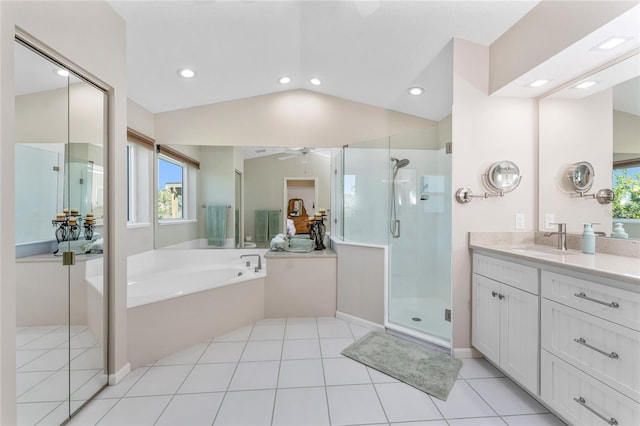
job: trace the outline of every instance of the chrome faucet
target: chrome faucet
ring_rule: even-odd
[[[256,266],[255,271],[256,272],[260,271],[262,269],[261,260],[261,256],[258,254],[245,254],[240,256],[241,259],[245,257],[256,256],[257,256],[258,260],[258,265]]]
[[[551,223],[558,226],[557,232],[553,232],[545,233],[544,236],[558,235],[557,249],[563,251],[567,251],[566,241],[567,241],[566,227],[566,223]]]

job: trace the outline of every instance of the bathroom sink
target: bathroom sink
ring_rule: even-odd
[[[556,249],[549,247],[544,247],[536,246],[534,247],[522,247],[512,248],[511,250],[515,252],[527,254],[537,256],[551,256],[568,255],[572,255],[579,254],[579,252],[573,251],[564,251]]]

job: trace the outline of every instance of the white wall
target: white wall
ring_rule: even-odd
[[[582,233],[584,223],[600,223],[594,227],[596,231],[611,232],[611,204],[602,205],[592,198],[575,198],[576,193],[568,191],[566,174],[567,170],[573,163],[587,161],[593,165],[595,173],[593,186],[589,194],[603,188],[611,188],[612,180],[613,136],[612,91],[608,89],[583,99],[578,100],[546,98],[539,101],[539,208],[538,229],[544,230],[545,213],[553,213],[557,223],[567,223],[567,232]]]
[[[504,160],[513,161],[519,166],[523,179],[519,187],[502,198],[476,199],[465,205],[453,201],[452,212],[452,282],[453,348],[459,353],[470,348],[471,304],[471,259],[468,247],[468,233],[472,231],[514,231],[514,213],[524,213],[526,230],[536,230],[536,160],[537,110],[535,100],[525,99],[489,97],[489,48],[456,38],[454,42],[454,92],[452,134],[453,146],[452,169],[452,188],[454,193],[459,187],[468,187],[475,193],[484,192],[481,182],[481,176],[493,162]]]
[[[636,158],[640,157],[640,116],[616,110],[613,110],[613,145],[614,161],[617,153],[620,157],[619,159],[626,158]]]
[[[74,2],[70,1],[18,2],[1,1],[0,7],[0,190],[4,193],[12,193],[14,186],[15,99],[14,76],[14,38],[17,26],[40,43],[41,47],[70,61],[70,65],[104,82],[110,88],[109,125],[109,203],[110,227],[108,235],[110,310],[109,372],[114,373],[122,368],[126,363],[126,241],[115,237],[125,235],[126,225],[125,181],[126,97],[125,25],[122,19],[104,2]],[[0,319],[0,424],[15,424],[15,323],[16,307],[14,229],[14,203],[1,203],[0,209]]]

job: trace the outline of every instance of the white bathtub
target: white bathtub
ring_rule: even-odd
[[[128,257],[127,296],[127,307],[131,308],[146,304],[233,284],[266,276],[266,262],[262,261],[262,270],[256,273],[257,256],[241,258],[241,255],[259,255],[263,257],[266,249],[237,249],[220,251],[208,250],[160,249],[142,253]],[[251,263],[250,267],[245,265],[247,261]]]
[[[175,352],[247,324],[264,317],[264,292],[266,272],[266,263],[263,257],[266,249],[233,249],[225,250],[173,249],[165,248],[128,256],[127,300],[128,354],[132,369],[154,361]],[[262,259],[262,270],[254,272],[258,257],[239,258],[247,254],[260,255]],[[247,261],[251,262],[250,267],[245,266]]]

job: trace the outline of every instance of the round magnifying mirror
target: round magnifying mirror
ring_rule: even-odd
[[[501,161],[493,164],[486,175],[487,177],[487,182],[492,189],[496,191],[509,192],[515,189],[519,185],[521,178],[520,172],[516,164],[510,161]]]
[[[568,178],[569,178],[575,190],[575,191],[583,193],[589,191],[593,184],[594,172],[593,166],[588,162],[578,162],[573,165],[569,170]]]

